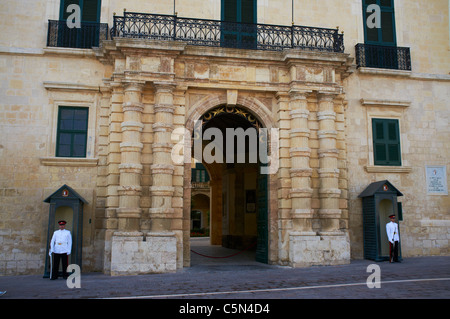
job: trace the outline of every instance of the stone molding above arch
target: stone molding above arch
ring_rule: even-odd
[[[202,117],[202,115],[218,106],[227,104],[227,96],[225,91],[224,94],[220,94],[209,95],[198,101],[190,107],[188,112],[186,115],[186,121],[185,126],[188,130],[192,131],[194,127],[194,122]],[[275,127],[275,124],[273,120],[272,112],[260,101],[254,97],[246,97],[238,96],[236,104],[237,105],[246,109],[255,115],[257,119],[264,127],[269,129]]]

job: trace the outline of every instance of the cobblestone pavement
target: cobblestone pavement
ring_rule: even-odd
[[[40,275],[0,276],[0,291],[8,291],[0,297],[0,301],[8,299],[77,299],[100,298],[149,299],[232,299],[236,300],[259,299],[283,300],[290,299],[444,299],[450,299],[450,257],[427,257],[405,258],[402,263],[375,262],[368,260],[353,260],[349,265],[329,266],[317,266],[306,268],[294,268],[261,264],[254,261],[254,253],[249,251],[227,258],[208,258],[201,255],[225,257],[236,253],[236,251],[223,248],[204,245],[200,242],[193,242],[192,267],[183,269],[175,273],[112,277],[99,273],[81,273],[81,287],[69,289],[64,279],[53,280],[45,279]],[[379,266],[381,288],[368,288],[367,283],[368,277],[375,274],[367,268],[373,264]],[[374,283],[371,276],[369,282]]]

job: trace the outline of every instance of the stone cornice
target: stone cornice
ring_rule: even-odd
[[[97,166],[98,162],[98,158],[77,158],[55,157],[41,157],[40,160],[41,165],[46,166],[58,166],[81,167],[93,167]]]
[[[408,166],[371,166],[369,165],[364,167],[367,173],[410,173],[412,170],[412,168]]]
[[[403,100],[392,100],[376,99],[372,99],[362,98],[360,101],[363,106],[368,106],[389,107],[408,107],[410,106],[412,102],[411,101]]]
[[[91,85],[72,83],[62,82],[47,81],[43,82],[45,89],[46,89],[50,91],[85,91],[100,92],[100,86],[96,85]]]

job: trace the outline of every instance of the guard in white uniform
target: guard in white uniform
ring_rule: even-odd
[[[72,245],[72,239],[70,231],[65,229],[66,221],[62,220],[58,222],[59,226],[59,230],[55,231],[52,237],[50,244],[50,248],[49,255],[53,254],[53,264],[52,269],[51,280],[54,280],[58,278],[58,274],[60,261],[62,261],[63,273],[63,278],[67,278],[68,257],[71,253]]]
[[[398,255],[399,236],[398,225],[395,221],[395,215],[391,215],[389,216],[390,222],[386,224],[386,231],[389,242],[389,261],[392,262],[399,262]]]

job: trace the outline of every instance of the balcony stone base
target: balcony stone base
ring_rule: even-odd
[[[350,241],[347,233],[338,232],[328,233],[322,233],[318,235],[313,232],[296,232],[290,234],[289,254],[291,267],[307,267],[317,265],[333,265],[350,264]]]
[[[140,232],[115,232],[112,238],[111,259],[111,276],[147,274],[154,273],[167,273],[176,271],[176,241],[175,234],[170,232],[164,233],[150,233],[144,234]]]

